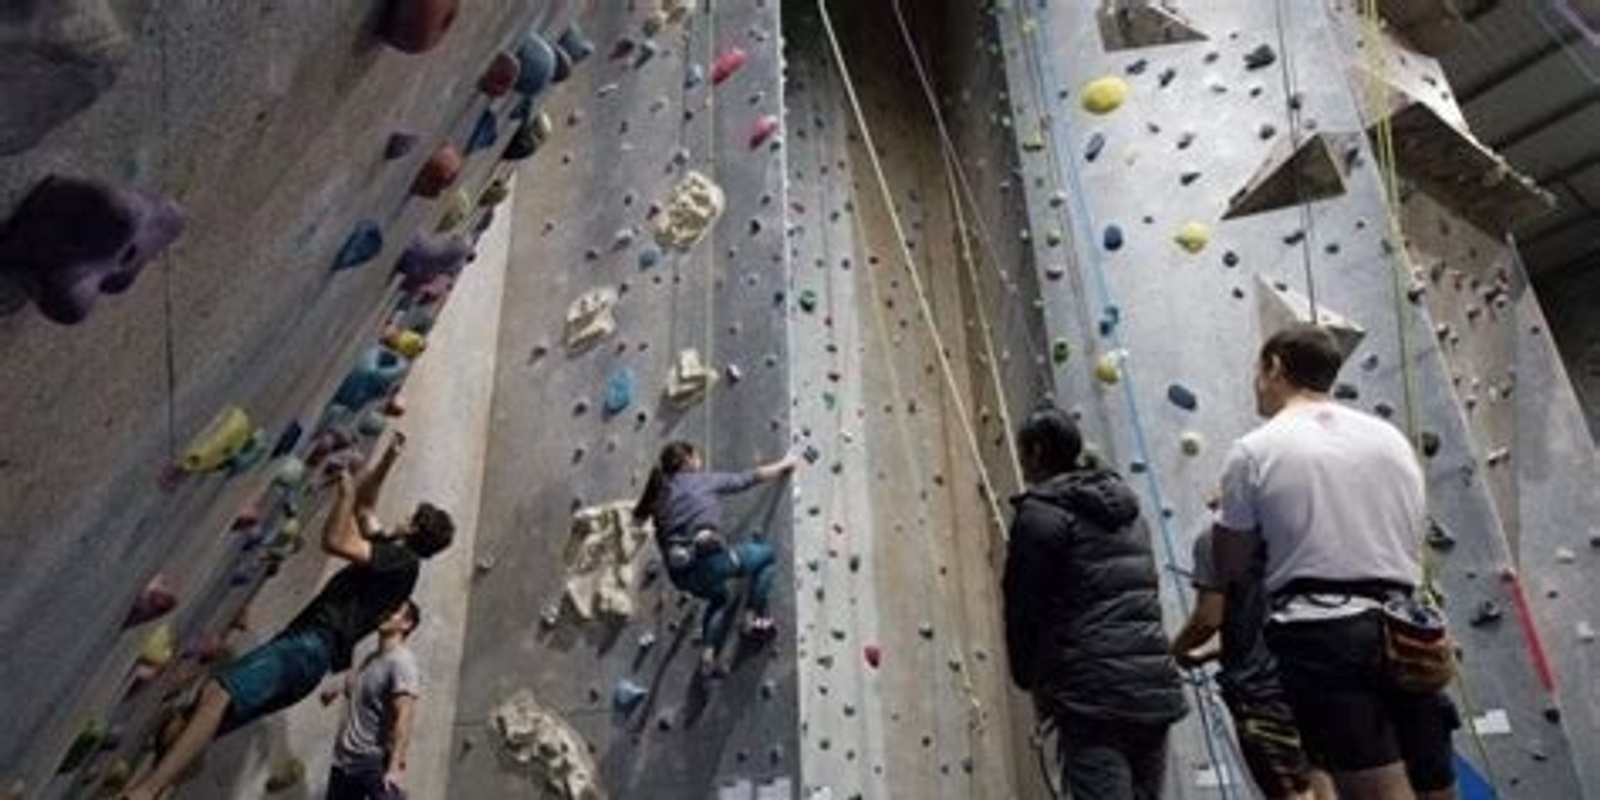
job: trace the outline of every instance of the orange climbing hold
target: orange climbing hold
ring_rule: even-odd
[[[481,77],[478,85],[481,92],[491,97],[499,97],[509,93],[513,88],[520,73],[520,63],[514,54],[502,51],[497,53]]]
[[[735,47],[726,51],[714,60],[712,70],[712,81],[714,85],[724,82],[742,67],[748,59],[748,54],[740,48]]]
[[[418,196],[429,198],[436,198],[457,179],[462,167],[462,156],[459,150],[452,144],[447,143],[436,150],[418,171],[411,188],[412,193]]]
[[[457,16],[458,0],[390,0],[379,28],[378,35],[385,43],[403,52],[415,54],[426,52],[438,44]]]
[[[764,115],[756,121],[749,138],[749,148],[754,149],[759,147],[770,139],[779,129],[780,123],[777,117],[772,115]]]

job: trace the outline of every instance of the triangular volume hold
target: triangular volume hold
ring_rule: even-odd
[[[1258,291],[1261,334],[1263,339],[1295,324],[1312,322],[1310,301],[1298,292],[1277,286],[1258,276]],[[1365,337],[1366,330],[1341,313],[1327,309],[1319,303],[1315,322],[1333,334],[1345,359],[1349,358]]]
[[[1178,12],[1154,0],[1103,0],[1097,14],[1105,49],[1109,51],[1140,48],[1205,40],[1209,38]]]
[[[1224,219],[1228,219],[1297,206],[1303,203],[1339,196],[1346,192],[1345,180],[1350,166],[1359,152],[1359,135],[1338,135],[1319,133],[1303,139],[1295,146],[1287,137],[1282,138],[1248,183],[1231,197]]]

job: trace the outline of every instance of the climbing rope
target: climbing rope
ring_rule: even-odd
[[[1297,82],[1292,65],[1292,51],[1288,49],[1283,5],[1285,0],[1274,0],[1274,11],[1279,64],[1285,111],[1288,124],[1292,159],[1293,149],[1302,146],[1301,113]],[[1320,321],[1317,291],[1313,264],[1312,249],[1315,239],[1315,216],[1311,211],[1311,200],[1304,197],[1303,176],[1301,170],[1292,170],[1296,198],[1299,202],[1303,234],[1300,243],[1310,319],[1314,325]]]
[[[175,464],[179,461],[178,449],[176,409],[177,386],[172,282],[175,265],[174,247],[163,248],[160,257],[161,263],[163,306],[163,339],[165,378],[168,463]],[[173,141],[170,124],[172,119],[168,53],[166,45],[168,38],[164,30],[159,40],[160,96],[162,136],[160,167],[162,185],[169,185],[172,178],[170,150]],[[161,16],[163,26],[167,16]]]
[[[706,243],[706,261],[704,309],[705,324],[703,333],[705,366],[715,370],[715,288],[717,277],[717,245],[714,234],[711,241]],[[712,180],[716,182],[716,168],[718,163],[717,134],[717,91],[708,84],[706,88],[707,103],[706,168]],[[715,57],[716,41],[716,0],[706,0],[705,19],[707,54],[706,64]],[[705,426],[702,451],[708,463],[712,457],[712,438],[714,431],[714,399],[708,396],[702,404],[705,412]]]

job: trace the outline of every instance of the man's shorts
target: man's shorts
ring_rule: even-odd
[[[1281,797],[1306,791],[1309,786],[1310,766],[1292,710],[1285,697],[1254,700],[1229,698],[1227,703],[1234,722],[1244,760],[1256,783],[1268,797]]]
[[[254,720],[294,704],[314,692],[332,668],[333,652],[325,636],[313,629],[281,634],[223,667],[212,678],[229,694],[230,702],[219,730],[219,736]]]
[[[1462,723],[1451,700],[1442,693],[1412,693],[1396,688],[1384,672],[1382,623],[1378,614],[1366,613],[1356,616],[1331,620],[1270,624],[1266,630],[1267,642],[1279,662],[1280,676],[1301,731],[1307,753],[1316,764],[1336,772],[1360,771],[1402,761],[1414,790],[1439,791],[1455,785],[1452,733]]]

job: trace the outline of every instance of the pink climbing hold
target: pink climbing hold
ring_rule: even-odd
[[[156,619],[170,612],[177,604],[177,596],[164,575],[156,574],[148,582],[135,599],[123,623],[123,629],[131,628]]]
[[[438,44],[457,16],[459,0],[390,0],[377,33],[385,43],[403,52],[414,54],[426,52]]]
[[[502,51],[497,53],[481,77],[478,85],[481,92],[490,97],[499,97],[509,93],[515,85],[520,73],[520,63],[514,54]]]
[[[770,139],[779,129],[780,123],[777,117],[772,115],[764,115],[756,121],[749,138],[749,148],[754,149],[759,147]]]
[[[717,57],[713,63],[712,74],[712,84],[717,85],[723,83],[743,66],[748,58],[747,52],[737,47],[733,47]]]
[[[436,150],[418,171],[411,188],[412,193],[421,197],[436,198],[457,179],[462,167],[462,156],[459,150],[452,144],[447,143]]]
[[[875,644],[866,644],[863,649],[863,653],[866,663],[874,669],[878,668],[881,662],[881,650],[879,646]]]

